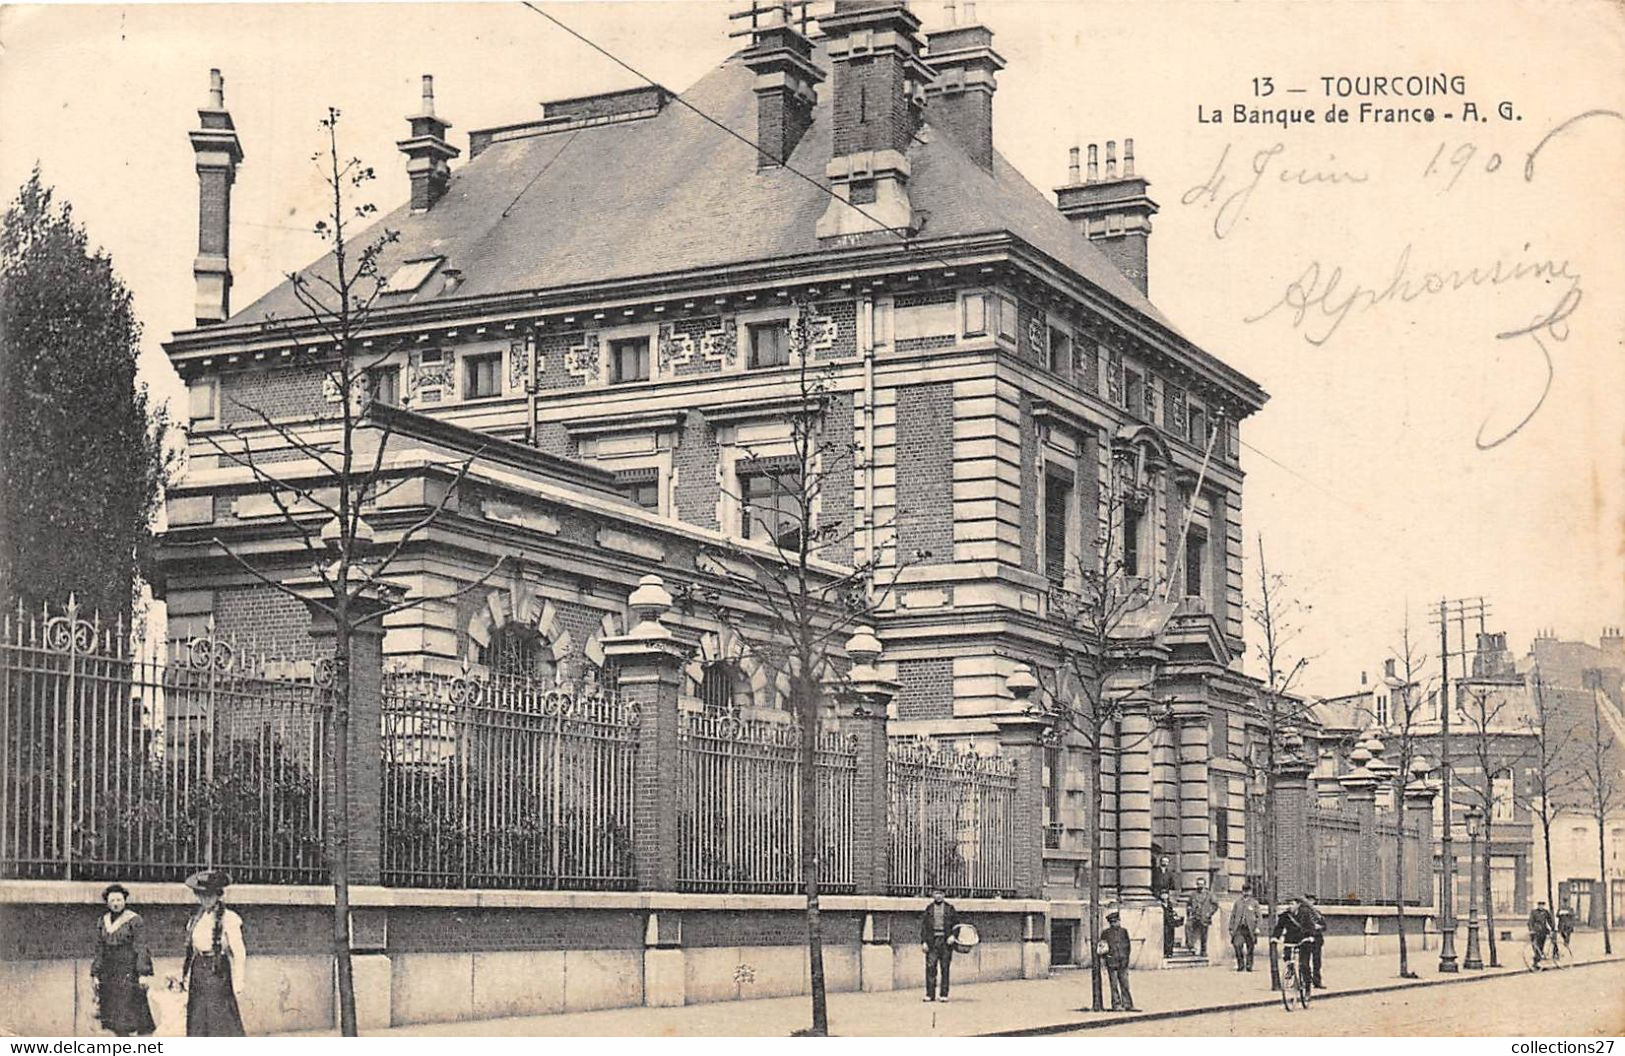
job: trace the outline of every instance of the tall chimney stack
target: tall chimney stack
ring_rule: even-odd
[[[834,196],[817,226],[817,237],[828,238],[881,230],[912,231],[915,223],[908,192],[911,169],[906,155],[922,116],[925,86],[934,76],[920,56],[919,21],[901,0],[835,0],[834,12],[818,19],[833,67],[833,156],[825,172]]]
[[[743,63],[756,74],[758,169],[784,165],[813,121],[817,84],[825,77],[812,60],[812,44],[806,36],[790,24],[785,7],[773,7],[766,12],[767,24],[752,27],[752,45],[742,56]],[[752,10],[753,22],[762,13]]]
[[[231,190],[243,152],[229,112],[225,109],[223,79],[220,69],[211,69],[208,105],[199,110],[200,127],[188,134],[194,151],[200,191],[198,254],[194,261],[194,277],[196,285],[195,321],[198,326],[220,323],[229,318],[232,277],[229,261],[230,211]]]
[[[928,34],[926,62],[936,76],[927,88],[927,118],[933,125],[942,129],[958,141],[982,169],[991,172],[993,163],[992,114],[997,72],[1006,66],[1005,60],[992,48],[993,32],[976,21],[974,4],[966,2],[963,22]]]
[[[1099,178],[1097,144],[1089,144],[1086,179],[1079,181],[1076,146],[1069,152],[1068,185],[1056,189],[1058,209],[1082,235],[1095,244],[1143,293],[1148,291],[1148,241],[1151,230],[1151,218],[1159,208],[1148,195],[1149,182],[1135,173],[1133,139],[1124,140],[1122,175],[1118,174],[1117,141],[1106,142],[1105,180]]]
[[[409,137],[398,142],[398,149],[408,156],[407,170],[411,184],[411,212],[416,213],[428,212],[444,194],[450,181],[449,160],[459,156],[460,151],[448,143],[444,135],[452,124],[437,117],[434,108],[433,76],[425,74],[422,78],[421,110],[418,114],[408,116],[411,132]]]

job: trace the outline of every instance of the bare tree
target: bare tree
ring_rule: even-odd
[[[791,332],[789,354],[795,367],[794,388],[780,419],[785,436],[770,444],[741,444],[741,450],[750,460],[749,485],[725,490],[740,511],[742,535],[759,545],[713,548],[701,553],[697,566],[720,581],[706,598],[718,621],[736,631],[737,641],[767,669],[783,677],[800,731],[798,834],[801,848],[801,881],[805,898],[812,1024],[798,1035],[827,1036],[828,1022],[819,897],[822,845],[817,836],[821,797],[816,765],[823,704],[829,689],[845,683],[844,643],[859,628],[873,624],[909,559],[899,558],[883,569],[880,547],[853,559],[858,533],[852,518],[852,473],[858,465],[850,425],[843,430],[830,412],[837,399],[835,371],[815,363],[810,305],[802,304]],[[750,630],[739,625],[739,608],[721,603],[724,587],[751,609]]]
[[[1389,691],[1390,709],[1387,726],[1391,738],[1389,748],[1397,740],[1398,749],[1397,770],[1392,776],[1392,792],[1396,816],[1395,835],[1395,892],[1399,974],[1401,978],[1417,978],[1409,967],[1404,898],[1405,890],[1405,843],[1403,819],[1405,789],[1414,762],[1419,756],[1417,727],[1421,717],[1423,703],[1431,690],[1419,679],[1427,661],[1413,640],[1407,610],[1399,645],[1393,652],[1397,667],[1403,670],[1397,703]],[[1431,848],[1424,848],[1422,853],[1431,856]]]
[[[1262,534],[1258,538],[1258,596],[1244,606],[1249,619],[1258,630],[1257,658],[1263,667],[1264,685],[1258,713],[1265,726],[1264,760],[1248,759],[1250,775],[1263,769],[1266,828],[1263,881],[1269,923],[1272,933],[1279,901],[1277,849],[1278,831],[1274,776],[1281,755],[1283,736],[1311,715],[1311,702],[1293,697],[1291,692],[1311,659],[1292,649],[1313,606],[1303,602],[1285,576],[1269,573]],[[1279,989],[1280,979],[1277,951],[1272,943],[1270,961],[1272,989]]]
[[[1523,718],[1523,727],[1532,738],[1529,773],[1530,780],[1524,800],[1526,806],[1535,813],[1540,823],[1545,864],[1545,889],[1548,904],[1555,913],[1557,906],[1552,874],[1551,826],[1554,818],[1571,804],[1572,795],[1580,779],[1576,756],[1575,729],[1554,698],[1537,665],[1529,680],[1532,707]]]
[[[1457,716],[1464,722],[1468,757],[1476,764],[1478,780],[1461,782],[1470,799],[1483,813],[1485,853],[1480,864],[1480,880],[1484,894],[1485,930],[1488,942],[1490,968],[1499,966],[1489,848],[1492,843],[1498,801],[1495,788],[1495,775],[1503,770],[1515,775],[1530,753],[1528,741],[1518,729],[1511,728],[1512,716],[1507,710],[1512,699],[1507,693],[1494,693],[1490,687],[1470,684],[1463,687],[1462,697],[1457,703]]]
[[[1122,556],[1122,534],[1131,473],[1121,459],[1113,458],[1091,548],[1076,557],[1074,590],[1051,590],[1050,618],[1059,632],[1054,673],[1038,672],[1040,683],[1047,682],[1039,706],[1063,734],[1081,742],[1089,760],[1086,823],[1089,908],[1088,945],[1091,969],[1091,1009],[1105,1009],[1099,947],[1101,941],[1103,761],[1108,742],[1116,754],[1133,744],[1123,744],[1119,722],[1125,707],[1143,687],[1107,688],[1114,674],[1113,639],[1129,615],[1150,603],[1145,584],[1127,575]]]
[[[296,364],[321,369],[324,389],[337,395],[332,412],[295,425],[235,398],[230,402],[250,418],[251,427],[225,425],[223,435],[205,434],[206,441],[224,459],[247,470],[272,501],[283,524],[299,542],[321,584],[313,598],[215,536],[210,542],[261,584],[310,605],[333,623],[331,751],[332,830],[329,836],[330,870],[335,896],[332,938],[337,969],[341,1032],[348,1037],[357,1033],[353,972],[349,949],[350,881],[349,743],[353,641],[359,630],[403,609],[455,598],[482,585],[502,566],[501,558],[479,578],[451,592],[409,598],[385,578],[402,554],[444,511],[479,452],[462,461],[445,493],[410,523],[380,539],[362,512],[405,481],[385,468],[391,429],[369,418],[371,371],[388,356],[364,348],[362,336],[388,283],[379,266],[383,252],[399,238],[397,231],[375,227],[353,234],[376,213],[375,205],[353,201],[376,176],[358,158],[343,159],[338,138],[340,111],[331,107],[322,122],[323,149],[312,156],[331,195],[326,216],[314,224],[314,233],[332,248],[328,257],[309,270],[286,276],[303,312],[294,318],[270,320],[269,329],[294,347]],[[268,439],[279,455],[291,450],[319,468],[297,477],[255,441]]]
[[[1606,705],[1602,689],[1592,686],[1592,735],[1584,743],[1579,773],[1585,803],[1597,827],[1598,879],[1602,902],[1601,911],[1605,954],[1612,955],[1609,885],[1606,857],[1606,819],[1625,804],[1625,791],[1620,784],[1620,771],[1613,759],[1619,748],[1611,723],[1604,720],[1603,709]]]

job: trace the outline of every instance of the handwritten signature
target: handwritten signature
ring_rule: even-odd
[[[1200,204],[1204,207],[1217,204],[1212,226],[1215,239],[1223,239],[1230,234],[1245,216],[1255,193],[1268,175],[1277,183],[1291,186],[1332,185],[1367,182],[1370,174],[1331,168],[1314,168],[1287,164],[1279,160],[1286,150],[1285,144],[1278,142],[1254,153],[1249,166],[1250,176],[1221,199],[1221,195],[1230,184],[1230,174],[1227,170],[1231,148],[1227,143],[1207,180],[1188,189],[1181,197],[1181,203],[1187,206]]]

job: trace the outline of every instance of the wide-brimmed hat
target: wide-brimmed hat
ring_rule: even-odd
[[[224,870],[214,869],[205,869],[188,876],[184,882],[186,886],[196,892],[205,893],[222,894],[232,882],[231,877]]]

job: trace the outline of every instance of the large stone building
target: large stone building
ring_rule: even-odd
[[[1052,613],[1108,533],[1148,598],[1128,652],[1152,677],[1146,739],[1112,763],[1107,880],[1129,898],[1149,895],[1153,845],[1171,857],[1183,886],[1209,874],[1234,891],[1244,875],[1249,682],[1243,675],[1240,425],[1266,400],[1257,384],[1183,335],[1147,297],[1152,202],[1129,140],[1072,154],[1068,182],[1048,198],[992,148],[999,55],[984,24],[927,31],[903,3],[840,1],[810,29],[761,12],[750,44],[680,95],[652,86],[546,103],[542,119],[471,132],[462,165],[428,87],[403,142],[411,199],[377,223],[400,234],[379,260],[389,288],[368,322],[376,395],[434,421],[457,451],[490,436],[446,518],[405,553],[394,579],[422,595],[472,581],[499,555],[519,557],[488,591],[391,616],[384,648],[393,665],[438,670],[509,662],[560,680],[603,678],[600,639],[625,630],[625,597],[641,575],[658,571],[679,596],[708,584],[694,557],[702,547],[767,551],[775,460],[784,458],[803,356],[828,384],[826,429],[851,440],[854,458],[823,490],[821,520],[850,529],[849,562],[875,561],[878,579],[897,579],[876,629],[898,684],[893,733],[992,741],[995,716],[1017,710],[1005,680],[1021,665],[1052,671],[1063,633]],[[286,475],[315,472],[277,441],[281,428],[316,426],[338,406],[318,367],[296,367],[301,299],[289,283],[232,312],[229,197],[244,151],[218,91],[192,136],[202,188],[197,328],[175,334],[165,349],[191,389],[190,471],[169,499],[168,606],[179,633],[205,622],[266,637],[301,635],[306,613],[203,543],[218,535],[294,581],[311,561],[252,477],[210,442],[248,442]],[[673,627],[696,646],[686,695],[774,713],[782,683],[698,605],[672,615]],[[1075,900],[1085,857],[1081,752],[1064,742],[1050,750],[1046,894]],[[1109,488],[1122,488],[1124,515],[1107,520]],[[401,529],[385,510],[374,521],[381,538]],[[314,283],[333,266],[327,258],[301,273]]]

